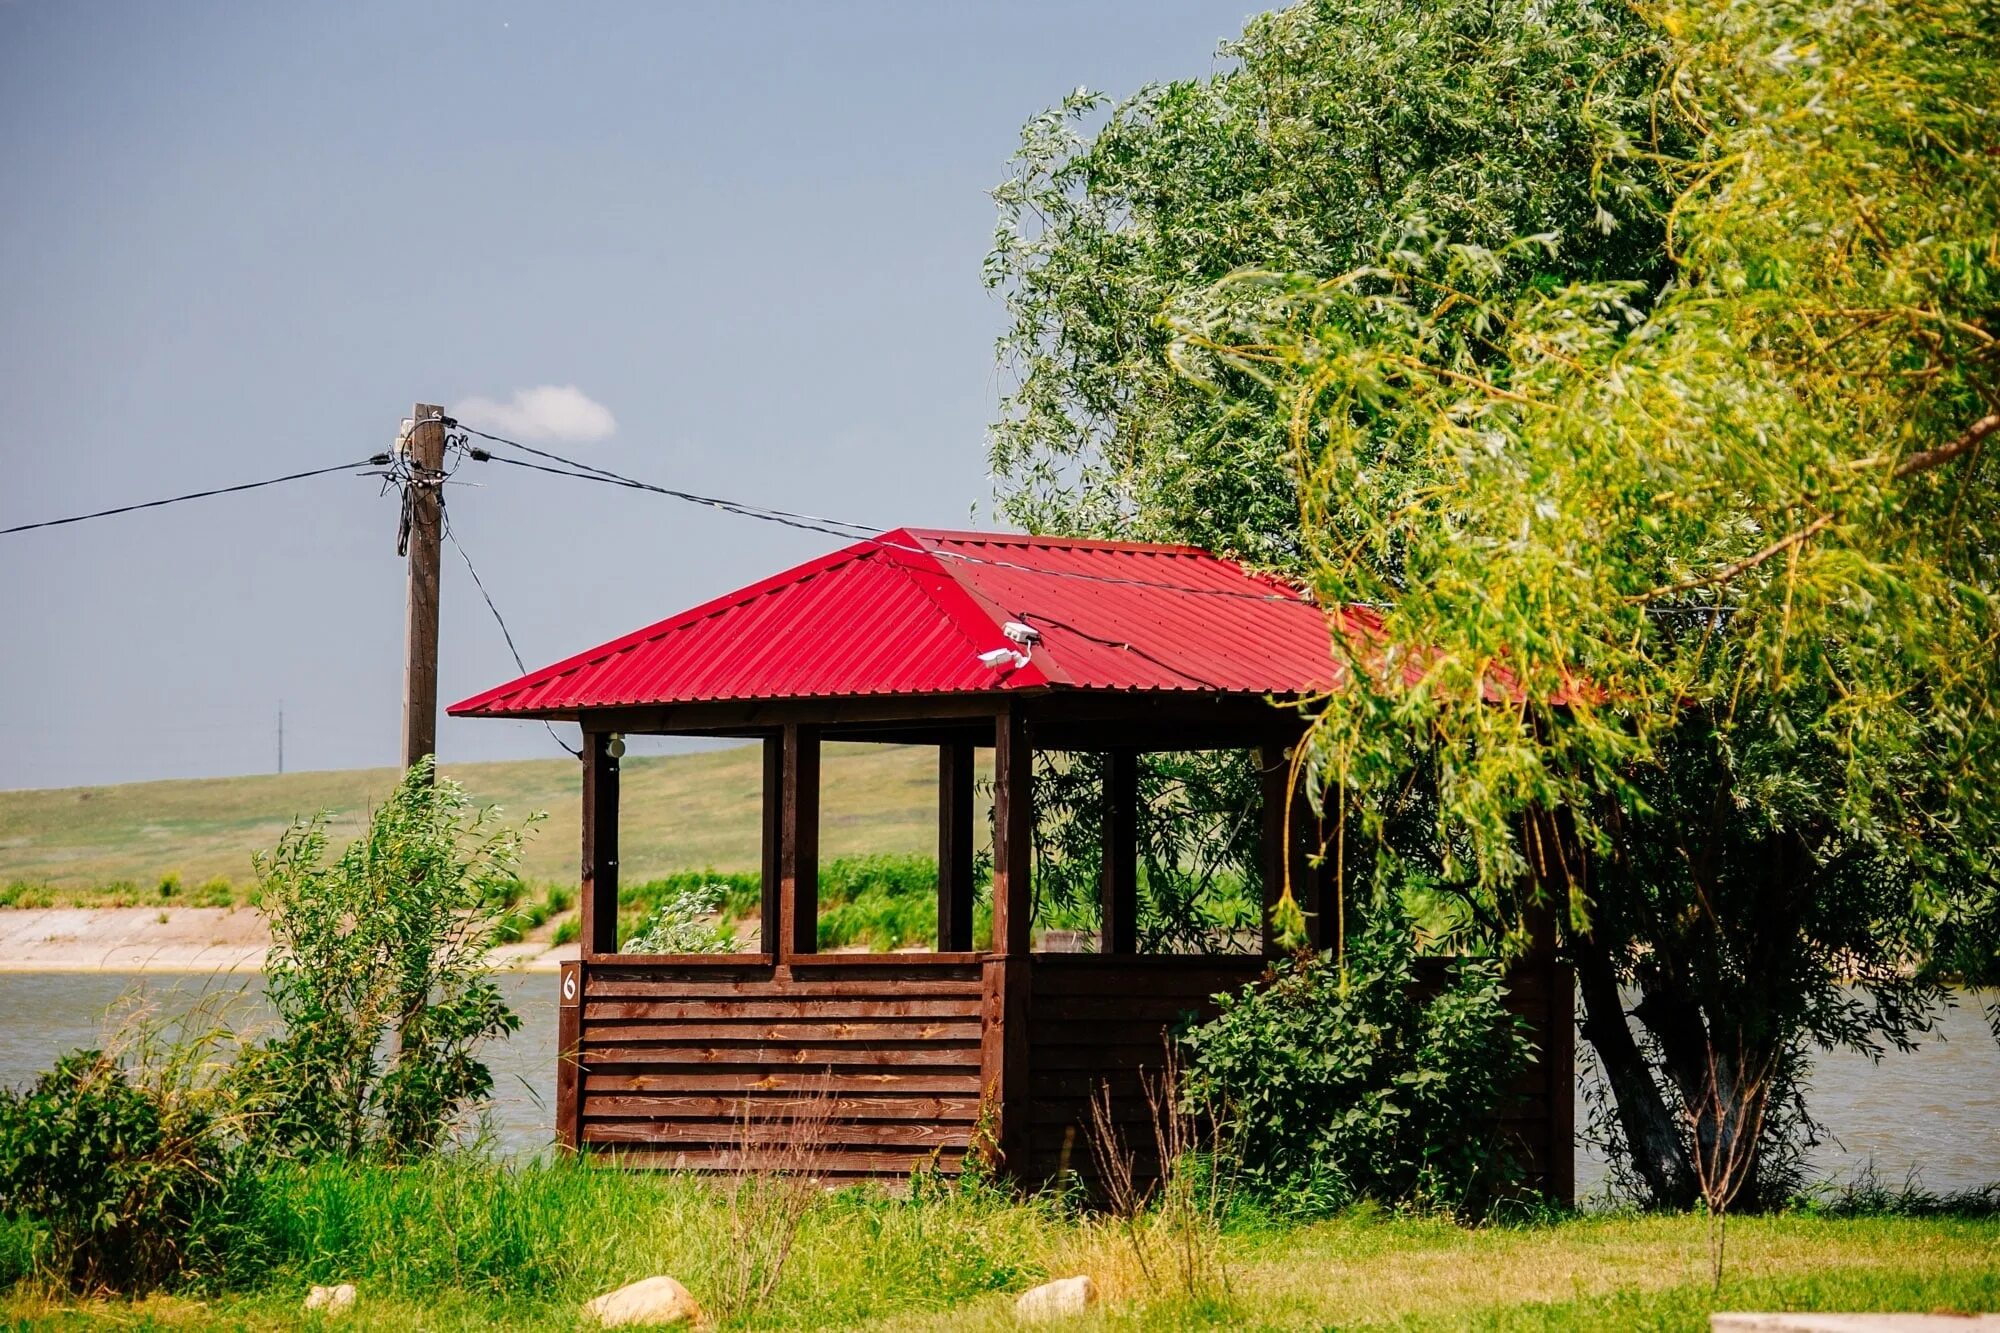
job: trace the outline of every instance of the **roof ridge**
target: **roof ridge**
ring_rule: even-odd
[[[929,541],[1014,546],[1031,548],[1048,547],[1095,549],[1153,555],[1202,557],[1241,567],[1240,562],[1193,545],[1052,534],[921,528],[897,529],[919,541]]]

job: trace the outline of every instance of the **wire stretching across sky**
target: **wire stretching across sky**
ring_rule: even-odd
[[[55,519],[16,525],[0,530],[0,535],[10,535],[40,529],[61,526],[216,496],[238,493],[324,475],[382,466],[390,461],[387,455],[376,456],[348,463],[288,474],[283,476],[200,491]]]
[[[562,466],[557,468],[480,449],[470,451],[474,460],[497,462],[549,474],[650,492],[748,517],[849,540],[867,542],[886,549],[1051,578],[1061,578],[1103,584],[1149,588],[1193,595],[1262,602],[1298,601],[1297,595],[1280,592],[1257,593],[1096,574],[1071,570],[1058,571],[995,558],[892,541],[879,526],[742,503],[652,484],[495,435],[446,421],[457,429],[506,447],[519,449]]]
[[[887,531],[882,527],[729,500],[653,484],[470,427],[446,418],[447,427],[563,465],[569,472],[479,450],[471,455],[478,461],[495,461],[545,472],[605,482],[657,494],[747,517],[850,539],[872,537]]]

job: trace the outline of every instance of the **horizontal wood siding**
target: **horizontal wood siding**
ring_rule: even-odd
[[[1152,1155],[1151,1112],[1144,1094],[1142,1074],[1162,1068],[1165,1035],[1182,1023],[1205,1020],[1215,1014],[1214,994],[1238,989],[1264,973],[1264,959],[1043,955],[1035,957],[1030,1014],[1031,1174],[1044,1179],[1072,1170],[1088,1179],[1096,1174],[1088,1136],[1090,1095],[1102,1084],[1111,1091],[1113,1119],[1121,1125],[1143,1171]],[[1532,1187],[1566,1200],[1571,1196],[1573,1139],[1570,975],[1566,966],[1531,960],[1511,971],[1507,1007],[1530,1024],[1537,1052],[1558,1051],[1554,1065],[1539,1058],[1525,1071],[1500,1124],[1520,1154]],[[1447,961],[1424,958],[1418,966],[1418,994],[1434,995],[1446,979]]]
[[[789,1137],[788,1109],[818,1095],[830,1099],[825,1173],[834,1178],[903,1177],[926,1165],[957,1171],[982,1114],[982,964],[968,955],[851,956],[785,967],[753,959],[591,961],[582,967],[577,1037],[575,1136],[580,1146],[634,1166],[713,1170],[778,1163],[772,1152]],[[1026,1098],[1027,1153],[1022,1175],[1041,1180],[1069,1171],[1095,1175],[1087,1134],[1089,1096],[1104,1083],[1133,1148],[1150,1148],[1152,1130],[1141,1074],[1162,1067],[1164,1037],[1181,1024],[1214,1016],[1216,994],[1240,988],[1265,973],[1263,959],[1041,954],[1028,959]],[[1565,1199],[1572,1189],[1571,979],[1566,967],[1529,961],[1509,975],[1509,1008],[1529,1022],[1539,1051],[1558,1051],[1556,1062],[1539,1061],[1524,1074],[1501,1124],[1515,1141],[1536,1186]],[[1433,994],[1446,974],[1443,960],[1423,960],[1418,989]]]
[[[772,1154],[795,1134],[791,1116],[800,1100],[825,1095],[831,1102],[825,1137],[825,1174],[833,1177],[902,1176],[930,1162],[955,1171],[970,1141],[980,1106],[981,976],[977,961],[912,955],[782,966],[760,961],[718,960],[586,965],[580,1020],[581,1143],[632,1166],[725,1171],[777,1161]]]
[[[1166,1037],[1182,1023],[1203,1021],[1215,1014],[1214,994],[1238,989],[1262,974],[1268,964],[1261,958],[1080,955],[1048,955],[1035,957],[1030,1008],[1031,1175],[1044,1180],[1072,1170],[1088,1179],[1096,1175],[1088,1134],[1090,1096],[1099,1085],[1109,1086],[1113,1114],[1143,1162],[1151,1156],[1151,1116],[1142,1085],[1142,1074],[1162,1068]]]

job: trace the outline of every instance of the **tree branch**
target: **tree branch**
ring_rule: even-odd
[[[2000,429],[2000,413],[1990,413],[1975,422],[1953,441],[1934,449],[1921,451],[1906,458],[1894,469],[1893,476],[1899,479],[1934,468],[1968,451],[1982,439]]]
[[[1707,586],[1725,583],[1814,536],[1833,521],[1835,514],[1830,510],[1821,513],[1809,523],[1757,552],[1710,574],[1693,577],[1674,584],[1658,586],[1627,600],[1642,602]],[[1902,460],[1892,472],[1892,478],[1899,480],[1938,467],[1969,451],[1987,436],[2000,429],[2000,413],[1991,413],[1976,421],[1952,441],[1933,449],[1921,451]]]

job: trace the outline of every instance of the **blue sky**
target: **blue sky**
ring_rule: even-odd
[[[983,438],[1001,387],[991,350],[1003,313],[979,277],[994,217],[990,200],[1023,121],[1079,83],[1122,94],[1149,80],[1203,74],[1253,4],[1124,0],[1085,4],[408,5],[92,4],[18,0],[0,17],[0,526],[353,459],[384,449],[415,399],[512,405],[521,390],[575,387],[527,414],[580,438],[554,447],[667,485],[886,524],[991,525]],[[393,763],[398,733],[404,568],[394,552],[395,505],[365,479],[336,477],[0,540],[0,788],[270,771],[281,699],[291,770]],[[491,468],[450,495],[455,523],[532,667],[817,553],[829,540],[607,488]],[[448,549],[440,690],[451,700],[513,674],[499,633]],[[446,761],[557,753],[543,731],[519,723],[445,721],[439,747]]]

